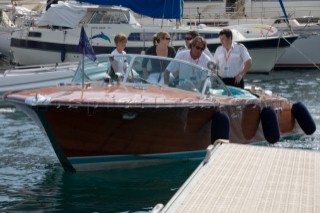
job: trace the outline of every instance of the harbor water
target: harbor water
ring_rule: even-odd
[[[198,165],[200,161],[185,161],[156,166],[134,169],[107,171],[68,173],[63,170],[48,140],[32,120],[21,111],[0,99],[0,212],[149,212],[156,204],[161,203],[165,204],[173,195]],[[263,146],[274,146],[284,148],[305,149],[320,151],[320,70],[315,70],[293,71],[275,71],[268,75],[257,75],[251,74],[246,76],[246,83],[270,90],[295,102],[300,101],[308,108],[317,125],[317,130],[313,135],[283,140],[273,145],[264,142]]]

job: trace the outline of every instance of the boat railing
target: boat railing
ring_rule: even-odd
[[[67,63],[63,63],[57,64],[59,63],[53,64],[48,64],[32,66],[16,66],[10,69],[4,71],[3,75],[4,77],[11,74],[22,74],[39,73],[57,71],[61,71],[70,70],[75,72],[77,67],[79,63],[77,62],[65,62]]]
[[[40,12],[30,11],[31,12],[26,12],[22,14],[18,13],[15,13],[15,9],[13,7],[12,9],[5,11],[1,10],[1,13],[0,22],[3,26],[15,28],[19,29],[20,28],[24,28],[29,27],[34,25],[35,20],[40,14]]]
[[[2,10],[0,10],[1,12],[0,22],[3,26],[10,27],[14,26],[14,24],[11,20],[8,14],[6,14],[8,13]]]
[[[239,24],[243,23],[247,20],[256,19],[260,19],[261,24],[271,24],[267,19],[275,19],[284,16],[280,6],[281,5],[277,6],[265,3],[261,4],[251,2],[250,7],[245,4],[239,5],[234,5],[230,7],[226,7],[225,4],[218,3],[206,4],[199,4],[198,3],[199,7],[195,7],[191,4],[185,5],[184,10],[184,14],[183,21],[189,23],[196,25],[206,20],[211,22],[211,26],[226,26],[229,24],[225,21],[232,20],[234,24],[238,19]],[[291,5],[287,3],[285,8],[289,18],[297,18],[306,16],[320,17],[320,6],[301,6]],[[314,4],[316,5],[316,0]]]

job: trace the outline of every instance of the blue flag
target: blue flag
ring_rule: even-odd
[[[84,29],[82,25],[81,31],[79,43],[79,50],[80,52],[85,54],[85,56],[89,58],[89,59],[94,61],[96,60],[96,56],[92,47],[90,43],[89,42],[88,38]]]

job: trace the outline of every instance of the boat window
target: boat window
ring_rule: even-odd
[[[187,33],[170,33],[172,40],[176,41],[180,40],[181,42],[181,40],[184,41],[185,39],[185,34]]]
[[[137,33],[130,33],[128,37],[128,41],[152,41],[153,36],[158,32],[145,32],[141,33],[139,32]],[[174,41],[184,41],[185,37],[185,33],[176,33],[170,32],[171,39]],[[217,34],[212,34],[206,33],[208,34],[202,34],[204,35],[208,38],[217,38],[220,36]]]
[[[166,69],[170,71],[171,74],[169,82],[169,86],[176,87],[185,90],[201,93],[205,84],[207,78],[209,74],[209,70],[203,68],[192,64],[180,62],[172,61],[168,66]]]
[[[170,58],[163,57],[159,57],[147,55],[146,55],[135,57],[132,65],[132,69],[130,69],[130,72],[132,72],[130,76],[128,76],[128,81],[142,81],[142,83],[157,84],[163,84],[163,76],[166,69],[166,68],[170,62]],[[131,79],[130,78],[131,76],[135,77]]]
[[[219,33],[200,33],[200,35],[204,37],[206,39],[214,39],[219,38]]]
[[[152,41],[153,36],[158,32],[148,32],[142,33],[138,32],[140,33],[130,33],[128,37],[128,41]],[[171,39],[174,41],[184,41],[185,35],[187,33],[176,33],[170,32]],[[219,38],[219,34],[217,33],[203,33],[200,35],[206,38],[206,39]]]
[[[89,23],[92,24],[99,24],[105,12],[103,11],[99,11],[95,12],[92,16],[92,17]]]
[[[319,17],[308,16],[304,16],[302,17],[297,17],[296,19],[299,23],[304,24],[313,23],[317,24],[320,19],[319,18]]]
[[[198,93],[202,93],[206,80],[208,76],[209,70],[203,68],[186,62],[184,61],[174,60],[171,58],[154,56],[146,55],[136,55],[138,56],[133,58],[127,73],[126,80],[128,82],[132,82],[144,84],[168,84],[169,87],[174,87],[180,89]],[[168,82],[164,80],[168,78]]]
[[[127,24],[129,23],[129,19],[128,14],[122,11],[96,11],[93,15],[89,23],[92,24]]]
[[[209,96],[231,96],[235,98],[247,100],[257,99],[257,96],[246,90],[239,88],[230,86],[226,86],[223,82],[218,76],[213,74],[207,82],[206,82],[204,90],[204,94],[208,95]]]
[[[152,37],[153,39],[154,34],[156,34],[156,32],[152,33],[130,33],[128,37],[128,41],[152,41]]]
[[[249,94],[233,90],[231,93],[218,76],[212,75],[208,69],[179,60],[175,60],[171,58],[146,55],[136,55],[132,54],[122,55],[117,55],[106,54],[102,55],[97,55],[97,59],[94,62],[88,59],[84,59],[84,76],[82,72],[82,63],[80,63],[72,82],[82,83],[82,75],[84,78],[85,82],[91,81],[98,82],[113,82],[118,81],[130,83],[135,83],[136,85],[155,84],[168,84],[169,87],[174,87],[178,89],[209,95],[227,96],[231,94],[240,98],[243,97],[249,97]]]
[[[98,55],[96,61],[92,61],[88,59],[84,59],[84,80],[87,81],[95,81],[100,82],[116,80],[118,75],[119,76],[121,80],[125,78],[125,74],[127,66],[130,63],[131,59],[129,55],[120,56],[106,55]],[[74,82],[78,82],[78,83],[82,82],[82,64],[79,64],[78,68],[74,77],[72,81]]]
[[[28,35],[28,37],[36,37],[40,38],[41,37],[41,33],[39,32],[29,32]]]

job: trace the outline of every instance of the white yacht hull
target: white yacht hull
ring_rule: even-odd
[[[14,59],[17,64],[22,65],[28,65],[26,66],[32,65],[43,64],[60,63],[62,62],[61,57],[61,52],[51,51],[41,50],[37,50],[25,48],[19,48],[13,47],[11,48],[14,54]],[[82,59],[82,54],[78,53],[66,53],[65,56],[65,62],[77,62]]]
[[[256,49],[249,50],[249,52],[252,58],[253,62],[251,69],[252,70],[251,73],[258,73],[267,74],[272,70],[274,66],[274,65],[280,56],[284,54],[286,52],[286,48],[282,48],[276,49],[278,48],[273,48],[267,49],[267,48],[262,50],[260,49],[254,50]],[[267,69],[269,72],[266,72]]]
[[[320,26],[315,26],[318,28],[317,31],[308,30],[297,32],[296,30],[295,32],[299,33],[299,37],[278,60],[275,65],[276,68],[315,68],[320,66],[320,56],[319,52],[320,46]]]
[[[128,40],[125,51],[132,54],[140,54],[148,48],[153,45],[152,38],[155,33],[161,31],[169,32],[171,36],[171,45],[177,50],[185,45],[184,37],[186,32],[192,30],[198,31],[200,35],[204,36],[207,42],[208,49],[213,53],[220,44],[219,33],[223,28],[201,26],[197,27],[185,26],[176,27],[171,25],[167,26],[150,25],[141,26],[127,10],[104,7],[98,8],[89,8],[84,19],[88,21],[83,26],[96,54],[111,53],[115,48],[114,37],[119,31],[128,36]],[[32,27],[32,28],[13,33],[11,39],[11,49],[13,53],[15,62],[21,65],[29,65],[51,63],[58,63],[72,61],[78,61],[81,57],[78,46],[79,42],[81,25],[76,23],[73,28],[53,27]],[[242,33],[233,28],[233,37],[234,41],[239,42],[245,45],[253,58],[254,64],[249,71],[257,73],[269,73],[275,64],[274,58],[279,56],[283,49],[287,48],[289,44],[277,36],[264,38],[260,37],[246,38]],[[120,16],[121,13],[126,18],[131,17],[130,20],[118,22],[112,21]],[[297,36],[287,36],[288,40],[294,41]],[[106,15],[109,19],[103,19]],[[94,15],[91,14],[95,11]]]
[[[70,37],[72,38],[66,37],[64,43],[60,40],[61,36],[54,34],[61,34],[64,32],[56,30],[46,34],[42,32],[47,41],[41,40],[37,40],[25,39],[28,37],[16,37],[15,34],[13,36],[18,45],[12,45],[11,48],[14,56],[15,62],[21,65],[29,65],[66,62],[77,61],[83,56],[77,51],[78,41],[79,38]],[[239,42],[244,44],[248,49],[254,63],[250,70],[253,73],[269,73],[274,66],[277,60],[285,51],[289,46],[284,39],[281,46],[278,47],[279,38],[275,37],[270,37],[268,38],[251,38],[239,40]],[[141,42],[131,42],[129,41],[127,45],[126,52],[139,54],[148,47],[152,45],[151,42],[145,42],[145,46],[142,46]],[[93,45],[96,53],[102,53],[111,52],[115,47],[111,44],[106,44],[101,42]],[[212,53],[215,51],[216,47],[220,45],[220,41],[217,39],[207,39],[208,47]],[[172,45],[177,49],[184,45],[184,40],[172,41]],[[50,46],[56,49],[43,48],[45,49],[36,48],[40,46]],[[64,54],[61,49],[64,44],[65,50]],[[28,45],[23,46],[19,46],[20,42]],[[27,46],[33,42],[35,47]],[[64,61],[62,61],[62,57],[64,57]],[[47,42],[51,40],[53,42]]]
[[[288,33],[289,29],[287,25],[284,21],[284,17],[282,9],[279,4],[269,0],[254,1],[250,0],[238,1],[240,5],[236,4],[234,8],[227,8],[227,3],[225,1],[210,3],[185,3],[185,12],[186,16],[197,16],[197,7],[203,18],[199,21],[202,23],[215,26],[225,25],[234,27],[247,37],[264,36],[269,36],[274,33],[278,33],[273,29],[277,29],[281,33]],[[319,1],[302,1],[288,0],[283,3],[289,19],[289,22],[294,33],[299,35],[298,39],[287,50],[279,59],[275,64],[275,68],[280,69],[319,68],[320,64],[320,58],[319,54],[320,44],[320,6]],[[199,20],[186,17],[185,20],[195,24]],[[213,15],[220,18],[212,19]],[[236,27],[231,25],[237,25],[242,27]],[[272,29],[269,33],[267,29]],[[275,23],[276,19],[279,23]],[[248,27],[241,28],[246,25]]]

